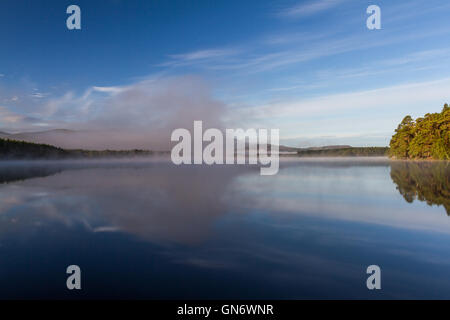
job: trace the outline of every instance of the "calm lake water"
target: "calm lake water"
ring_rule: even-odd
[[[260,176],[258,167],[240,166],[177,166],[161,161],[21,162],[0,164],[0,298],[189,298],[210,299],[223,298],[246,299],[365,298],[375,299],[422,298],[450,298],[450,164],[443,162],[392,162],[381,159],[299,159],[281,161],[279,174],[272,176]],[[82,271],[82,291],[66,289],[66,267],[73,264],[79,265]],[[381,267],[381,290],[368,290],[366,286],[366,267],[373,264]]]

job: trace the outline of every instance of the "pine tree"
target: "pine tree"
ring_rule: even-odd
[[[450,107],[445,103],[441,113],[427,113],[423,118],[419,118],[415,121],[408,115],[402,120],[391,139],[389,155],[394,158],[403,159],[433,159],[450,160]]]

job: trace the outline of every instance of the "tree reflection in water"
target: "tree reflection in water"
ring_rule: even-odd
[[[426,201],[428,205],[443,205],[448,215],[450,216],[450,162],[446,161],[396,161],[391,163],[391,177],[393,181],[397,186],[397,189],[407,202],[411,203],[416,199],[422,201]]]

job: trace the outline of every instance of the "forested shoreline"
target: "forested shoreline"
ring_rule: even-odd
[[[0,139],[0,159],[4,160],[15,159],[58,159],[81,158],[92,158],[115,157],[127,157],[148,156],[162,153],[164,152],[158,152],[146,150],[132,149],[134,150],[99,150],[65,149],[46,144],[40,144],[28,142],[5,139]]]
[[[435,160],[450,160],[450,107],[446,103],[440,113],[428,113],[423,117],[417,118],[415,121],[411,116],[407,115],[398,126],[390,142],[389,157],[396,159],[414,159],[418,160],[422,159]]]
[[[297,151],[297,155],[301,157],[361,157],[388,156],[389,147],[345,147],[347,148],[323,149],[313,149],[301,150]]]

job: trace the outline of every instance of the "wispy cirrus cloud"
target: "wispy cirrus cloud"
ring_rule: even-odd
[[[280,17],[284,17],[297,18],[304,17],[316,14],[333,8],[347,0],[317,0],[315,1],[311,1],[307,3],[301,3],[297,5],[287,8],[281,10],[276,14]]]
[[[329,31],[325,32],[316,33],[308,32],[300,32],[282,33],[267,35],[263,41],[264,44],[269,45],[277,46],[284,45],[289,45],[308,42],[314,41],[325,38],[328,38],[334,35],[334,31]]]
[[[41,99],[46,97],[48,94],[40,92],[35,92],[31,94],[32,97],[37,99]]]
[[[256,40],[251,46],[243,46],[221,50],[211,49],[206,49],[169,56],[171,59],[160,65],[166,67],[194,67],[211,71],[225,71],[233,73],[239,72],[241,75],[252,74],[286,68],[341,54],[349,54],[370,49],[376,49],[426,38],[447,36],[450,32],[450,28],[442,28],[437,30],[427,30],[420,32],[406,33],[401,29],[394,29],[384,33],[384,37],[372,37],[370,41],[367,40],[367,34],[336,35],[333,31],[317,33],[315,34],[298,32],[267,36],[260,41]],[[444,47],[431,50],[423,50],[415,56],[411,54],[405,57],[405,65],[407,59],[412,62],[435,57],[446,52]],[[383,55],[377,60],[389,60],[388,55]],[[397,65],[400,61],[393,61]]]
[[[450,101],[448,90],[450,86],[450,78],[440,79],[441,80],[419,82],[388,86],[370,90],[362,90],[336,94],[324,95],[319,97],[307,98],[286,99],[281,101],[257,105],[233,112],[234,120],[242,126],[244,122],[254,127],[276,127],[281,128],[281,139],[291,139],[290,145],[295,145],[292,141],[314,141],[314,145],[324,145],[329,144],[339,138],[339,143],[350,143],[350,141],[357,141],[362,144],[372,141],[372,145],[387,145],[393,130],[405,115],[409,114],[415,118],[429,112],[439,112],[444,103]]]
[[[91,88],[93,89],[91,90],[104,93],[115,94],[117,94],[122,92],[126,90],[126,87],[115,86],[103,87],[99,86],[95,86]]]
[[[443,104],[450,96],[448,89],[450,86],[450,77],[438,80],[413,83],[409,83],[369,90],[364,90],[330,95],[307,99],[302,99],[291,102],[282,102],[253,107],[245,111],[261,119],[272,119],[275,117],[291,117],[293,116],[302,117],[314,115],[331,115],[331,113],[339,113],[345,110],[354,110],[360,111],[364,110],[387,109],[395,108],[399,110],[399,114],[404,114],[416,112],[420,115],[428,110],[417,110],[412,106],[425,102],[438,100]],[[438,109],[441,104],[434,104]]]
[[[358,78],[386,74],[390,74],[408,71],[409,72],[424,70],[438,69],[442,68],[442,63],[446,61],[450,61],[450,48],[439,48],[441,49],[422,50],[405,54],[399,57],[379,60],[358,67],[342,68],[330,68],[318,70],[316,71],[317,81],[323,82],[326,79],[333,78],[337,80],[347,78]],[[294,85],[291,89],[295,89]]]
[[[187,53],[183,54],[169,55],[173,58],[181,60],[186,60],[188,61],[204,59],[214,58],[233,55],[234,54],[236,54],[236,50],[226,49],[211,49],[207,50],[201,50]]]
[[[228,58],[238,54],[242,51],[237,48],[219,49],[212,48],[210,49],[206,49],[188,52],[179,54],[173,54],[168,56],[170,60],[158,65],[163,67],[178,66],[182,66],[203,63],[210,61],[216,61],[222,59]]]

